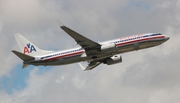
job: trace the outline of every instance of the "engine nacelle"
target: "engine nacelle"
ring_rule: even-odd
[[[104,63],[108,65],[116,64],[117,63],[121,63],[122,61],[122,57],[120,55],[116,55],[111,57],[107,59],[106,59]]]
[[[103,44],[101,47],[101,51],[104,52],[112,52],[117,51],[117,49],[115,43],[110,43],[108,44]]]

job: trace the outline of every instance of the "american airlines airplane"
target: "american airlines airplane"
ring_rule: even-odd
[[[59,24],[61,29],[63,30],[73,38],[80,46],[80,47],[59,51],[50,51],[42,50],[40,49],[20,34],[19,33],[15,34],[15,38],[21,50],[21,52],[16,51],[12,50],[13,53],[23,60],[23,64],[22,68],[24,68],[28,66],[28,65],[41,66],[47,66],[64,65],[78,62],[87,61],[88,63],[87,67],[83,67],[83,65],[79,63],[80,67],[84,70],[90,70],[94,68],[102,63],[109,65],[120,63],[122,62],[122,58],[119,54],[127,52],[134,51],[147,48],[156,46],[161,44],[167,41],[170,38],[158,33],[151,33],[141,34],[130,36],[120,38],[103,42],[98,43],[93,41],[94,40],[89,39],[69,28],[65,26],[59,21],[58,22]]]

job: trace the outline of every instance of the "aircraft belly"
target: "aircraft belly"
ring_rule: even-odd
[[[121,53],[133,51],[147,48],[152,47],[159,45],[163,43],[164,42],[159,40],[155,40],[151,41],[153,40],[147,40],[149,41],[145,41],[137,43],[128,44],[123,46],[119,46],[118,48],[118,52]]]
[[[149,41],[148,44],[149,48],[150,47],[156,46],[161,44],[161,42],[159,41]]]
[[[82,58],[79,56],[81,55],[78,56],[65,58],[63,59],[63,63],[61,64],[65,64],[63,65],[68,64],[82,61]]]
[[[127,52],[135,50],[135,49],[133,44],[131,44],[127,45],[118,47],[118,52],[121,53]]]

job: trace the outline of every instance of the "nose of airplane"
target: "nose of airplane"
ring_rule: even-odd
[[[161,44],[169,40],[170,38],[171,37],[167,37],[166,36],[161,40],[160,44],[161,42]]]
[[[169,37],[165,37],[165,41],[169,40],[171,38]]]

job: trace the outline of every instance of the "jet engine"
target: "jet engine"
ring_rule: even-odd
[[[108,44],[103,44],[101,47],[101,51],[104,52],[112,52],[117,51],[117,49],[115,43],[110,43]]]
[[[113,56],[109,58],[107,58],[104,62],[104,64],[110,65],[118,63],[121,63],[122,61],[122,57],[120,55],[117,55]]]

